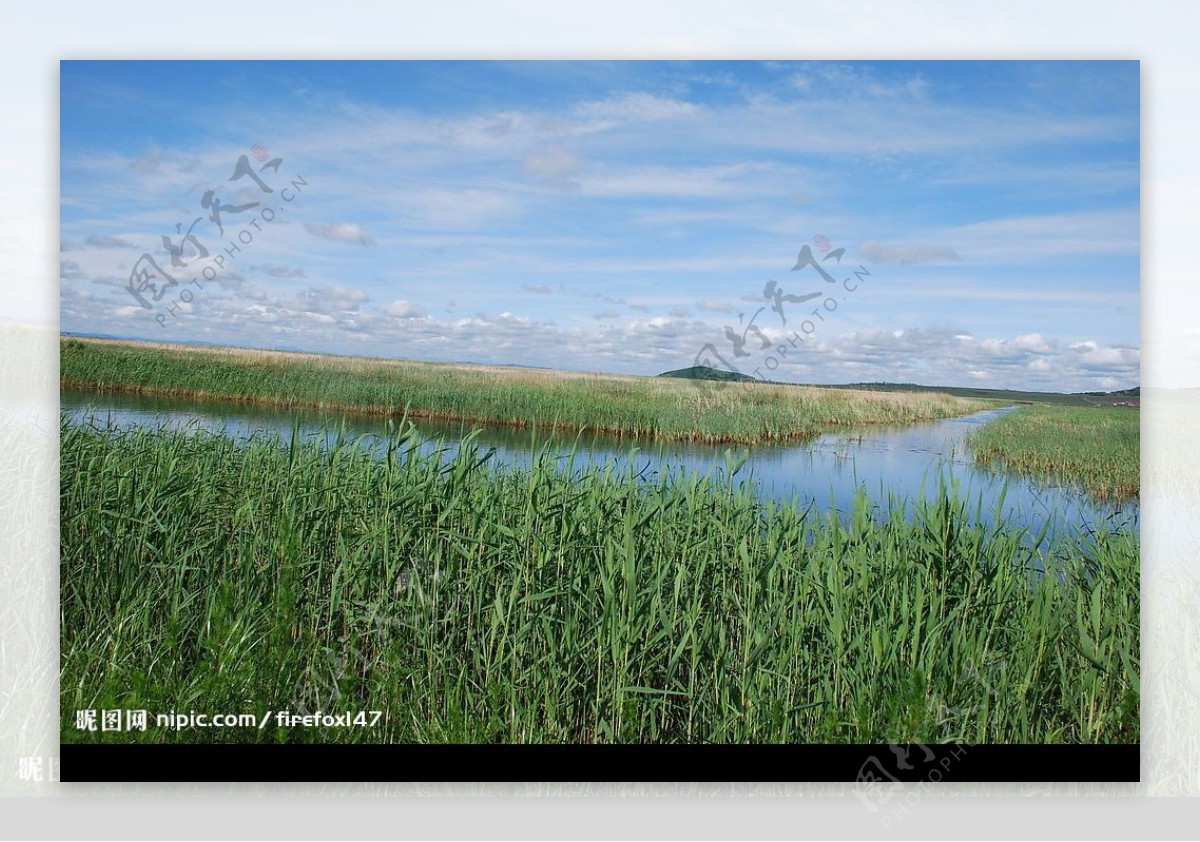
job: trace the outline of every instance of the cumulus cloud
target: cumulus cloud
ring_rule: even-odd
[[[137,249],[137,245],[124,239],[117,237],[97,235],[90,235],[85,237],[83,242],[85,246],[98,249],[109,249],[118,248]]]
[[[404,320],[424,317],[424,313],[410,302],[403,299],[398,299],[387,304],[382,308],[382,312],[387,316],[391,318]]]
[[[367,294],[361,290],[344,286],[339,283],[327,286],[308,288],[298,293],[290,305],[292,309],[321,314],[347,313],[357,311],[362,303],[368,300]]]
[[[277,264],[253,264],[248,268],[253,272],[258,272],[274,278],[284,279],[301,278],[305,277],[305,269],[298,267],[293,267]]]
[[[703,348],[711,344],[747,374],[766,365],[766,357],[785,345],[787,352],[771,370],[771,379],[818,383],[881,381],[1059,391],[1090,391],[1138,384],[1139,349],[1090,339],[1065,343],[1036,333],[982,337],[954,325],[865,330],[838,334],[833,325],[823,325],[801,345],[787,345],[791,330],[771,323],[762,326],[772,345],[764,350],[753,336],[744,347],[753,356],[734,359],[730,345],[719,326],[686,315],[684,309],[622,319],[622,309],[612,307],[566,327],[513,312],[429,315],[408,299],[394,299],[370,309],[365,291],[341,284],[309,287],[297,293],[282,293],[246,284],[232,295],[205,294],[197,311],[187,310],[190,327],[210,340],[260,346],[297,345],[317,351],[495,363],[518,363],[570,369],[654,374],[692,364]],[[91,294],[75,295],[78,285],[63,285],[63,325],[70,329],[85,316],[92,329],[106,330],[95,314],[109,313],[111,329],[130,322],[129,300],[115,287],[105,294],[108,304]]]
[[[1129,386],[1138,384],[1139,349],[1127,346],[1103,345],[1093,340],[1077,342],[1065,347],[1036,333],[1007,337],[978,337],[955,327],[936,326],[901,330],[872,330],[815,339],[809,344],[827,356],[826,372],[845,367],[873,373],[863,379],[922,383],[926,385],[955,385],[970,380],[991,388],[1063,391],[1085,391],[1098,389],[1100,377],[1112,377]]]
[[[1011,361],[1027,359],[1031,355],[1041,355],[1052,354],[1057,351],[1057,344],[1046,339],[1038,333],[1020,335],[1013,338],[991,338],[980,341],[978,345],[980,352],[993,359]]]
[[[87,273],[83,272],[80,266],[76,261],[68,259],[60,259],[60,279],[71,280],[81,280],[89,278]]]
[[[865,261],[876,264],[909,264],[942,261],[962,261],[961,257],[954,249],[941,246],[918,244],[886,244],[871,240],[866,240],[859,246],[859,254]]]
[[[246,280],[242,274],[238,269],[229,267],[229,265],[219,266],[214,265],[211,261],[202,261],[198,267],[203,271],[203,265],[212,265],[216,273],[215,282],[222,289],[237,291],[242,290]]]
[[[337,242],[344,242],[367,246],[374,245],[375,239],[355,223],[342,223],[330,224],[306,222],[305,227],[310,234],[317,237]]]
[[[391,104],[347,103],[340,120],[312,123],[313,110],[293,113],[295,125],[317,125],[287,157],[280,178],[298,162],[323,172],[319,197],[316,183],[206,284],[189,338],[428,358],[495,360],[496,339],[507,342],[503,361],[648,373],[684,366],[709,341],[729,354],[721,326],[764,306],[762,283],[790,265],[785,246],[816,224],[790,202],[800,193],[825,200],[890,177],[934,156],[958,173],[982,159],[1022,163],[1021,149],[1046,142],[1129,139],[1136,153],[1136,120],[1060,113],[1051,103],[1018,110],[936,102],[913,108],[927,87],[921,79],[820,64],[790,65],[767,87],[753,74],[732,73],[738,89],[690,102],[680,69],[653,92],[630,90],[629,76],[578,106],[470,97],[456,107],[429,112]],[[1106,270],[1107,261],[1056,266],[1063,275],[1004,273],[1013,260],[1096,251],[1137,254],[1137,202],[1116,210],[971,222],[993,206],[904,220],[912,198],[879,195],[877,205],[820,224],[858,230],[863,262],[919,265],[964,258],[981,270],[955,284],[955,298],[921,310],[922,297],[945,294],[919,277],[908,287],[870,284],[777,373],[779,378],[828,382],[875,379],[973,382],[984,371],[997,383],[1094,386],[1104,378],[1126,383],[1138,377],[1138,350],[1106,343],[1136,336],[1136,262]],[[238,196],[229,195],[229,146],[202,133],[182,139],[183,147],[149,148],[132,171],[130,150],[95,143],[82,154],[65,156],[63,248],[78,260],[62,263],[63,326],[105,332],[102,317],[132,303],[122,288],[135,254],[118,255],[119,234],[158,249],[159,235],[193,219],[205,184],[219,188],[226,202],[267,200],[247,178]],[[981,335],[916,328],[839,337],[840,330],[926,319],[922,311],[951,321],[963,314]],[[854,91],[881,95],[846,119],[813,128],[814,105],[845,105]],[[553,328],[512,313],[456,319],[478,308],[517,308],[523,303],[568,327]],[[1098,160],[1136,178],[1136,155]],[[1062,205],[1039,197],[1038,204],[1006,203],[1014,215]],[[1053,311],[1033,304],[1046,293],[1075,295]],[[874,233],[888,242],[863,239],[882,217],[902,225]],[[354,279],[362,290],[320,286],[334,279]],[[1080,207],[1110,207],[1082,195],[1071,190]],[[774,332],[780,321],[768,312],[758,323]],[[246,283],[230,274],[231,263],[247,274]],[[428,306],[431,317],[402,295]]]
[[[1017,348],[1034,353],[1041,354],[1047,354],[1054,353],[1057,349],[1057,343],[1046,339],[1045,337],[1038,333],[1018,335],[1012,340],[1012,344]]]
[[[1070,356],[1076,364],[1090,371],[1113,373],[1119,372],[1129,374],[1136,373],[1140,365],[1140,350],[1134,347],[1121,345],[1103,346],[1092,339],[1070,345],[1068,351]]]

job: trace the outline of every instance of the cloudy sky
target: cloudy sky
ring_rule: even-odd
[[[435,360],[455,360],[650,374],[703,362],[787,381],[823,383],[886,381],[1074,391],[1137,386],[1139,367],[1139,69],[1136,62],[580,63],[63,62],[61,70],[61,328],[69,332]]]

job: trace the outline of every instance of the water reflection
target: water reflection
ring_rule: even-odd
[[[1049,484],[982,469],[974,465],[965,443],[966,435],[1011,408],[907,427],[879,427],[823,435],[810,442],[732,448],[748,455],[738,477],[756,483],[759,494],[813,509],[850,509],[860,488],[883,507],[936,490],[940,482],[955,483],[986,523],[1001,519],[1036,533],[1045,528],[1052,532],[1138,524],[1138,503],[1097,503],[1076,487]],[[381,447],[390,430],[384,418],[274,409],[200,400],[62,391],[62,411],[71,423],[204,429],[238,437],[267,433],[289,438],[297,424],[302,434],[332,436],[339,426],[349,434],[376,437]],[[496,448],[492,462],[513,466],[526,466],[541,447],[556,452],[575,448],[574,465],[632,463],[649,479],[668,471],[695,470],[704,473],[728,470],[727,447],[670,442],[639,442],[591,433],[555,435],[551,432],[492,427],[480,431],[474,441],[483,448]],[[452,455],[463,437],[475,426],[419,419],[423,453],[443,449]]]

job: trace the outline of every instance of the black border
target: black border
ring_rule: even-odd
[[[252,744],[66,744],[61,746],[61,782],[407,782],[410,774],[425,782],[539,781],[544,782],[620,782],[637,781],[738,782],[759,781],[762,772],[784,770],[790,782],[1140,782],[1140,744],[1088,745],[907,745],[696,745]]]

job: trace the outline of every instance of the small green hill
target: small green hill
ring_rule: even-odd
[[[752,381],[756,378],[740,373],[720,370],[705,366],[694,366],[687,368],[665,372],[657,376],[687,379],[725,381]]]

